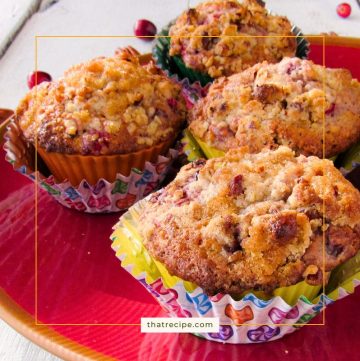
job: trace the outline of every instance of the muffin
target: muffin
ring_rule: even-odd
[[[210,86],[207,96],[200,100],[191,111],[189,129],[194,136],[209,147],[224,151],[241,146],[248,146],[251,152],[258,152],[264,147],[272,148],[282,145],[288,146],[298,154],[322,156],[331,157],[345,150],[360,139],[360,83],[352,77],[347,69],[332,69],[317,65],[310,61],[297,58],[286,58],[277,64],[262,62],[238,74],[219,79]]]
[[[99,57],[73,67],[66,71],[63,77],[56,81],[43,83],[32,89],[20,103],[16,110],[15,121],[26,141],[37,147],[38,151],[52,173],[59,182],[69,179],[72,185],[78,185],[84,178],[93,185],[101,178],[113,182],[119,172],[128,177],[132,168],[143,170],[146,161],[155,162],[160,154],[165,154],[178,134],[185,119],[186,107],[181,92],[181,86],[170,79],[150,61],[147,65],[140,64],[139,55],[134,49],[128,48],[111,57]]]
[[[143,242],[150,255],[166,267],[169,273],[200,286],[208,296],[220,293],[238,295],[250,289],[261,290],[270,293],[277,288],[293,285],[304,280],[311,285],[319,285],[324,282],[325,274],[355,255],[360,248],[360,193],[346,180],[330,161],[301,155],[297,158],[288,147],[280,147],[275,150],[265,150],[256,154],[248,153],[246,149],[231,150],[222,158],[196,161],[182,168],[175,180],[163,189],[151,195],[144,207],[140,219]],[[323,231],[325,235],[325,269],[323,269]]]
[[[220,325],[219,332],[201,332],[196,335],[212,341],[235,344],[267,342],[278,339],[299,329],[310,321],[328,305],[354,292],[354,288],[360,284],[360,211],[360,194],[329,161],[314,157],[296,156],[289,148],[282,146],[275,150],[265,149],[258,154],[249,153],[246,148],[231,150],[223,157],[209,160],[198,160],[183,167],[175,180],[166,187],[135,204],[119,220],[111,237],[113,248],[123,267],[155,298],[171,317],[217,317]],[[311,325],[320,323],[315,321]]]
[[[237,73],[261,61],[277,62],[286,56],[294,56],[296,51],[296,40],[292,31],[292,27],[287,18],[270,14],[264,7],[254,0],[235,1],[213,0],[198,4],[195,8],[190,8],[177,18],[174,24],[168,32],[171,37],[169,53],[172,57],[179,56],[188,69],[209,75],[212,79]]]

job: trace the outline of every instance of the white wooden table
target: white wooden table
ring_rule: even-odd
[[[14,108],[27,90],[26,75],[34,69],[34,35],[133,35],[133,24],[137,19],[145,18],[154,22],[159,30],[188,6],[188,0],[57,0],[0,0],[0,108]],[[285,15],[307,34],[315,34],[333,31],[340,35],[360,37],[360,10],[356,0],[346,0],[352,7],[352,15],[345,20],[336,15],[336,7],[340,0],[267,0],[267,6],[275,13]],[[54,77],[60,76],[64,70],[73,64],[100,55],[110,55],[119,46],[131,45],[143,52],[148,52],[152,45],[137,39],[55,39],[40,39],[38,45],[38,60],[39,68],[48,72]],[[25,339],[0,320],[0,361],[53,361],[58,359]],[[190,5],[197,4],[200,0],[191,0]]]

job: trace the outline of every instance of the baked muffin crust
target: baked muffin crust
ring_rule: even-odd
[[[238,74],[216,80],[210,87],[207,96],[197,103],[190,115],[190,130],[203,141],[216,148],[224,151],[241,146],[248,146],[251,151],[260,151],[264,146],[271,147],[284,144],[295,150],[297,154],[323,156],[323,140],[325,135],[325,157],[331,157],[343,151],[360,139],[360,83],[352,77],[348,70],[325,68],[310,61],[296,58],[285,58],[279,64],[260,63]],[[323,134],[325,121],[325,134]]]
[[[16,112],[16,118],[26,138],[34,144],[36,138],[40,146],[50,152],[74,154],[120,154],[134,152],[173,139],[179,131],[185,118],[186,109],[180,86],[168,78],[151,62],[145,66],[140,65],[137,52],[123,50],[113,57],[99,57],[72,67],[59,80],[48,83],[42,83],[30,91],[21,102]]]
[[[170,273],[197,284],[211,295],[219,292],[237,294],[250,289],[270,291],[278,287],[292,285],[304,279],[311,284],[322,284],[323,244],[323,231],[325,239],[325,272],[329,271],[357,253],[360,247],[360,193],[346,180],[330,161],[314,157],[296,156],[289,148],[282,146],[275,150],[265,150],[253,155],[245,148],[229,151],[226,156],[205,161],[199,160],[182,168],[173,182],[163,189],[153,194],[145,204],[140,219],[143,225],[142,234],[145,246],[152,256],[164,264]]]
[[[172,36],[170,44],[170,56],[180,55],[187,67],[205,73],[215,78],[225,75],[226,76],[239,72],[261,61],[277,62],[285,56],[294,56],[296,48],[295,38],[278,36],[281,35],[292,36],[291,25],[285,17],[270,15],[265,8],[253,0],[238,1],[212,0],[200,4],[186,11],[178,17],[174,25],[170,28],[169,35]],[[264,35],[269,37],[255,37]]]

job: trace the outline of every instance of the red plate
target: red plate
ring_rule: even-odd
[[[58,204],[42,190],[38,190],[38,239],[37,244],[38,264],[37,275],[35,269],[35,186],[23,176],[13,171],[12,166],[4,160],[4,152],[0,151],[0,256],[0,316],[21,333],[48,350],[67,360],[168,360],[254,360],[343,360],[349,361],[357,359],[360,322],[360,286],[355,294],[335,303],[326,310],[326,326],[308,326],[278,341],[256,345],[225,345],[203,340],[188,334],[140,334],[140,326],[128,324],[139,324],[141,317],[165,316],[162,310],[142,286],[123,270],[110,247],[109,235],[120,214],[98,215],[83,214],[64,208]],[[326,46],[326,65],[334,67],[348,67],[355,77],[360,78],[360,71],[357,62],[360,57],[359,40],[335,39],[336,44]],[[311,58],[322,65],[322,49],[320,45],[312,45]],[[38,322],[53,325],[36,325],[34,317],[36,309]],[[321,315],[311,322],[322,323]]]

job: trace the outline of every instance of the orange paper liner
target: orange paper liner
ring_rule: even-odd
[[[69,156],[58,160],[55,153],[46,153],[44,161],[53,173],[49,175],[46,166],[42,163],[42,159],[38,156],[38,171],[35,173],[35,148],[24,139],[20,130],[15,122],[11,122],[5,135],[6,141],[4,148],[6,152],[6,158],[13,166],[15,170],[21,173],[33,181],[38,181],[39,185],[60,203],[66,207],[89,213],[101,213],[121,211],[125,210],[160,186],[178,153],[171,148],[166,156],[160,154],[168,149],[170,141],[146,151],[135,152],[124,156],[104,156],[105,158],[89,156]],[[57,179],[64,179],[61,175],[62,170],[68,174],[74,173],[78,185],[74,186],[69,180],[57,181]],[[122,171],[116,168],[122,157],[130,162],[121,166]],[[93,178],[88,181],[86,170]],[[95,158],[99,158],[99,162],[103,165],[98,165]],[[135,167],[143,165],[141,170]],[[83,164],[84,158],[86,159],[87,164]],[[60,169],[60,173],[56,173],[58,168]],[[73,157],[75,161],[68,160]],[[109,177],[110,173],[113,178]]]
[[[146,162],[156,162],[159,155],[167,152],[174,140],[170,140],[140,151],[125,154],[103,155],[94,156],[90,155],[64,154],[53,152],[49,152],[38,146],[38,152],[57,181],[61,182],[67,180],[74,186],[79,185],[84,179],[92,185],[96,184],[99,179],[104,179],[110,182],[114,182],[118,173],[120,173],[126,176],[130,175],[132,169],[135,168],[139,170],[143,170]]]

